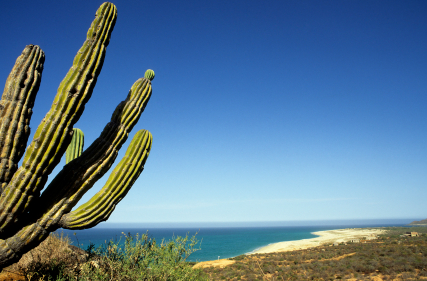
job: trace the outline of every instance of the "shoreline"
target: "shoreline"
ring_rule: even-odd
[[[369,240],[376,239],[378,235],[386,232],[386,230],[377,228],[348,228],[344,229],[340,229],[321,231],[311,232],[318,237],[305,239],[280,242],[267,245],[245,254],[243,255],[263,254],[298,250],[312,248],[324,245],[330,245],[336,243],[344,243],[352,241],[355,242],[359,241],[363,239]],[[222,259],[199,262],[194,265],[193,268],[216,267],[224,267],[235,263],[235,260],[226,259]]]
[[[246,254],[247,255],[268,253],[288,251],[291,251],[316,247],[327,244],[330,245],[336,243],[344,243],[352,241],[356,241],[365,238],[368,240],[376,239],[378,235],[387,231],[382,229],[376,228],[345,228],[347,229],[342,229],[330,230],[313,232],[311,233],[318,236],[314,238],[312,238],[280,242],[271,244],[264,246]]]

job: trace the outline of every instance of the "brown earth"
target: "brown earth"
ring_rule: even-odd
[[[0,274],[0,281],[17,281],[26,280],[24,275],[23,275],[20,273],[12,272],[2,271]]]

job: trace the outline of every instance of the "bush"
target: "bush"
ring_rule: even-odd
[[[179,236],[167,242],[163,240],[159,245],[154,239],[148,238],[147,234],[133,236],[129,234],[125,236],[124,247],[120,247],[120,241],[115,243],[111,241],[98,249],[94,250],[94,254],[97,264],[90,263],[86,263],[78,277],[82,278],[82,280],[103,280],[107,279],[112,280],[200,280],[204,278],[201,270],[196,270],[192,268],[192,264],[186,262],[186,259],[194,252],[200,249],[195,247],[198,243],[195,235],[190,238],[188,236],[182,237]],[[87,252],[93,251],[93,247]]]
[[[185,261],[191,254],[200,249],[196,247],[198,243],[196,236],[174,237],[170,241],[158,243],[154,239],[148,238],[147,234],[133,236],[129,234],[124,237],[124,245],[120,247],[120,240],[116,242],[111,241],[96,249],[93,244],[84,251],[76,247],[71,246],[68,237],[58,236],[54,234],[37,247],[25,255],[19,263],[7,269],[14,271],[19,271],[25,274],[27,280],[55,280],[59,281],[72,280],[86,280],[90,281],[103,280],[131,281],[138,280],[208,280],[202,270],[192,268],[192,264]]]

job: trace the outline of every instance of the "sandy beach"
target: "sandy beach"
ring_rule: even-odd
[[[335,243],[339,243],[348,242],[352,240],[362,239],[366,237],[368,239],[375,239],[376,236],[386,231],[384,230],[374,228],[370,229],[365,228],[361,229],[353,228],[348,229],[343,229],[313,232],[314,235],[318,235],[319,237],[314,238],[291,241],[281,242],[268,245],[257,250],[249,254],[256,254],[267,253],[305,249],[315,247],[326,244],[330,245]]]
[[[348,242],[352,240],[371,239],[376,239],[377,235],[384,233],[386,231],[384,230],[372,228],[373,229],[365,228],[351,228],[347,229],[343,229],[313,232],[314,235],[318,235],[320,237],[275,243],[268,245],[248,254],[257,254],[277,252],[290,251],[310,248],[325,245],[331,245],[335,243],[339,243]],[[221,259],[220,260],[206,261],[197,263],[193,268],[216,267],[223,267],[235,263],[235,260]]]

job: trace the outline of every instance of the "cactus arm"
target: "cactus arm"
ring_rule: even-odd
[[[103,221],[107,220],[117,204],[119,203],[128,192],[142,171],[151,149],[152,137],[151,133],[145,130],[140,130],[136,134],[128,148],[125,155],[112,172],[103,188],[87,202],[79,207],[75,210],[63,216],[60,223],[61,227],[68,229],[83,229],[92,227]]]
[[[60,85],[58,91],[51,108],[39,126],[29,147],[24,157],[23,163],[4,190],[0,199],[0,226],[3,231],[18,220],[20,214],[24,213],[34,197],[38,198],[40,192],[47,180],[48,176],[59,162],[70,141],[72,127],[82,114],[85,104],[90,97],[103,63],[110,36],[115,23],[117,13],[114,4],[104,2],[98,10],[95,18],[87,34],[87,39],[74,59],[73,65]]]
[[[66,151],[66,164],[73,160],[81,155],[84,147],[84,136],[83,132],[79,129],[77,128],[73,128],[73,136],[71,142],[68,147]]]
[[[127,139],[129,133],[138,120],[151,96],[151,81],[145,78],[141,78],[134,83],[125,101],[121,102],[117,107],[112,116],[111,120],[106,126],[98,139],[83,152],[81,156],[63,167],[62,171],[55,177],[43,193],[40,199],[40,203],[37,209],[40,225],[48,227],[57,223],[62,216],[70,211],[78,202],[85,192],[91,188],[96,181],[106,173],[113,163],[122,145]]]
[[[42,195],[43,202],[46,202],[46,206],[53,201],[58,202],[64,197],[72,201],[78,201],[81,197],[93,184],[98,179],[106,172],[116,158],[118,151],[127,139],[129,133],[140,117],[151,96],[152,91],[150,79],[141,78],[134,83],[126,99],[118,105],[116,109],[112,115],[111,120],[105,127],[99,138],[95,140],[93,144],[85,150],[79,158],[63,168],[63,169],[53,180]],[[52,205],[47,208],[52,208]]]
[[[11,179],[24,152],[30,132],[29,124],[31,117],[35,98],[39,88],[45,55],[39,46],[27,45],[17,60],[6,82],[0,105],[0,192],[4,189]]]

